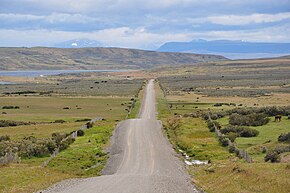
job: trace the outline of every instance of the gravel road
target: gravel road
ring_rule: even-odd
[[[155,101],[154,80],[150,80],[147,85],[138,119],[132,119],[121,122],[117,127],[111,141],[110,154],[110,158],[103,172],[104,176],[89,178],[83,180],[63,181],[42,192],[80,193],[186,193],[199,192],[192,184],[189,177],[186,172],[183,164],[179,159],[169,143],[163,136],[161,128],[162,124],[156,118]]]

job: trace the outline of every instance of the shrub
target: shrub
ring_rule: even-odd
[[[281,142],[286,142],[290,143],[290,132],[286,134],[282,134],[278,137],[278,141]]]
[[[64,120],[55,120],[54,123],[62,123],[60,124],[67,122]]]
[[[228,135],[230,133],[236,133],[237,135],[237,137],[253,137],[258,136],[259,132],[258,130],[247,127],[240,127],[232,126],[229,126],[225,127],[225,128],[221,130],[221,133]]]
[[[20,107],[18,106],[3,106],[2,109],[20,109]]]
[[[246,126],[259,126],[264,125],[268,123],[270,119],[265,116],[267,115],[263,114],[252,113],[252,114],[245,115],[233,114],[229,117],[229,122],[231,125]]]
[[[219,128],[220,127],[220,123],[216,121],[208,121],[207,124],[208,127],[210,132],[214,132],[215,131],[215,127]]]
[[[254,137],[258,136],[259,132],[258,130],[246,127],[242,127],[243,129],[239,132],[239,136],[242,137]]]
[[[52,141],[53,139],[56,143],[58,147],[59,146],[62,140],[68,136],[68,134],[57,133],[53,133],[52,136]]]
[[[70,144],[71,144],[76,140],[73,138],[68,138],[68,139],[60,143],[59,147],[59,151],[62,151],[68,148]]]
[[[229,153],[235,153],[236,151],[236,150],[235,146],[231,145],[230,147],[229,145]]]
[[[86,125],[88,129],[93,127],[94,125],[94,123],[92,122],[87,122]]]
[[[29,122],[16,121],[6,120],[0,120],[0,127],[10,127],[24,125],[28,125],[33,124],[35,123]]]
[[[86,118],[82,119],[79,119],[74,122],[87,122],[91,120],[92,119]]]
[[[5,136],[0,136],[0,142],[3,141],[10,141],[10,137],[7,135],[3,135]]]
[[[229,145],[229,139],[227,139],[227,138],[223,136],[224,137],[219,137],[219,141],[221,145],[225,147]]]
[[[276,152],[268,152],[264,159],[265,161],[266,162],[271,161],[272,163],[277,162],[279,162],[279,154]]]
[[[264,158],[265,162],[270,161],[273,163],[274,162],[280,162],[280,154],[287,152],[290,152],[290,146],[279,146],[275,148],[274,151],[272,151],[268,152]]]
[[[231,142],[234,142],[237,137],[239,136],[238,133],[233,132],[229,132],[226,136]]]
[[[82,130],[78,130],[77,132],[77,136],[84,136],[85,134],[86,133]]]

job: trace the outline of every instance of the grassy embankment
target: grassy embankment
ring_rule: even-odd
[[[5,135],[9,135],[13,141],[21,140],[25,137],[29,136],[33,136],[39,139],[46,139],[51,138],[51,134],[56,132],[63,133],[69,133],[78,129],[82,125],[86,122],[74,122],[77,120],[88,118],[103,117],[105,121],[97,121],[94,127],[85,131],[85,135],[77,138],[74,143],[52,160],[50,164],[44,168],[40,165],[49,158],[47,157],[37,157],[23,158],[19,164],[11,164],[0,167],[0,192],[18,193],[31,192],[47,187],[54,183],[67,178],[84,177],[99,175],[101,170],[106,163],[107,155],[103,151],[109,144],[109,140],[112,132],[118,122],[126,117],[127,113],[126,108],[131,102],[132,95],[127,93],[127,96],[89,97],[50,96],[9,96],[1,97],[0,103],[0,107],[7,105],[19,106],[21,109],[1,109],[5,114],[0,114],[0,119],[6,120],[23,121],[27,122],[29,121],[36,122],[36,124],[13,127],[6,127],[0,128],[0,136]],[[135,90],[137,92],[141,85],[139,82],[129,91]],[[57,120],[62,120],[67,121],[64,123],[51,123]],[[63,109],[68,106],[70,109]]]
[[[260,192],[273,193],[277,192],[286,193],[290,189],[289,174],[289,166],[285,163],[275,163],[277,164],[261,162],[249,164],[244,161],[237,158],[234,154],[230,154],[226,148],[220,146],[217,139],[214,134],[209,131],[204,120],[200,118],[181,118],[181,125],[177,130],[175,136],[173,131],[167,130],[167,134],[172,144],[184,150],[194,159],[207,160],[211,160],[211,164],[195,166],[187,166],[190,174],[193,176],[193,182],[199,187],[209,193],[225,193],[248,192]],[[163,122],[166,128],[166,120],[174,115],[174,113],[182,114],[195,112],[199,109],[206,109],[210,106],[213,108],[210,104],[189,104],[185,101],[182,105],[182,96],[167,96],[165,99],[160,89],[157,96],[159,117]],[[167,102],[167,98],[169,98],[171,103],[178,103],[177,108],[171,108],[172,113],[169,113]],[[284,127],[286,123],[285,121],[280,123],[281,125],[280,130],[277,126],[276,129],[282,132],[285,131]],[[269,131],[273,127],[272,122],[264,129]],[[261,133],[260,139],[270,134],[268,133]],[[238,138],[237,141],[241,144],[246,142]],[[176,97],[180,99],[177,101],[171,100]],[[277,136],[272,136],[271,139],[277,139]],[[249,138],[245,140],[254,140],[254,138]],[[215,102],[224,102],[218,100]],[[199,107],[196,110],[195,106]],[[264,139],[259,140],[264,142]]]

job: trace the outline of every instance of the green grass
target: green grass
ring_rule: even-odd
[[[216,138],[214,133],[209,132],[206,123],[203,119],[199,118],[182,118],[181,127],[177,131],[177,137],[174,143],[178,145],[178,147],[187,152],[189,156],[195,159],[202,160],[223,160],[230,156],[227,149],[220,146]],[[169,135],[171,140],[175,139],[173,135],[172,131],[169,131]]]
[[[250,138],[242,137],[238,137],[235,141],[240,149],[243,149],[248,151],[256,162],[263,162],[263,160],[266,154],[262,152],[263,148],[264,147],[270,150],[274,149],[277,145],[283,145],[282,143],[278,143],[278,136],[283,133],[287,133],[290,132],[290,120],[286,117],[282,117],[282,121],[280,122],[274,122],[274,117],[270,117],[270,122],[267,124],[262,126],[252,127],[250,128],[253,128],[259,131],[259,135],[256,137],[248,137]],[[218,120],[223,126],[225,126],[229,124],[229,117],[225,117]]]
[[[132,108],[130,113],[127,118],[129,119],[133,119],[138,117],[140,109],[142,104],[142,100],[144,95],[144,85],[138,94],[138,97],[134,99],[136,99],[136,101],[134,107],[135,108]]]
[[[201,187],[208,193],[238,193],[236,192],[254,193],[258,192],[265,193],[288,193],[290,188],[290,180],[289,169],[287,169],[287,164],[277,163],[279,164],[263,163],[254,163],[250,164],[246,163],[242,163],[230,160],[226,161],[222,162],[219,162],[215,164],[194,167],[190,167],[190,172],[194,177],[194,182],[197,186]],[[207,172],[210,170],[211,172]]]
[[[195,159],[206,160],[212,160],[211,164],[206,165],[188,166],[189,173],[191,174],[193,183],[202,189],[209,193],[231,193],[242,192],[249,193],[253,192],[274,193],[288,193],[290,188],[290,178],[289,163],[266,163],[261,160],[264,155],[252,155],[254,159],[255,163],[250,164],[232,154],[228,153],[228,149],[221,146],[218,141],[214,133],[209,132],[205,121],[199,118],[181,118],[181,127],[176,131],[176,138],[172,130],[167,130],[166,133],[174,147],[178,147],[186,151],[188,155]],[[283,117],[282,122],[278,123],[273,122],[273,119],[266,125],[259,127],[252,127],[260,131],[260,136],[252,138],[237,138],[238,145],[248,147],[258,147],[268,140],[272,140],[267,147],[276,145],[278,136],[282,133],[289,132],[290,121]],[[173,116],[169,113],[166,100],[162,95],[158,95],[157,104],[159,115],[166,128],[166,119]],[[185,114],[191,112],[195,104],[190,104],[172,100],[171,103],[175,104],[172,109],[173,113]],[[218,120],[224,127],[228,124],[230,118],[226,117]],[[178,109],[173,109],[176,104]],[[210,106],[204,105],[205,109]],[[202,107],[197,108],[201,109]]]
[[[108,144],[109,139],[114,128],[117,120],[122,120],[127,116],[126,106],[130,101],[130,97],[34,97],[26,97],[18,96],[16,97],[1,97],[0,102],[0,107],[8,105],[20,106],[20,109],[8,110],[0,109],[8,114],[0,114],[0,119],[9,120],[43,122],[35,125],[26,125],[14,127],[6,127],[0,128],[0,136],[4,135],[8,135],[15,141],[27,136],[34,136],[38,138],[50,138],[52,133],[56,132],[67,133],[78,129],[86,122],[75,122],[76,119],[102,117],[107,121],[98,121],[95,127],[86,131],[86,135],[82,137],[78,137],[74,143],[67,149],[63,151],[45,168],[40,165],[49,158],[48,157],[38,158],[22,159],[21,164],[11,164],[0,167],[0,192],[14,193],[15,192],[33,192],[40,189],[45,188],[61,180],[68,178],[82,177],[99,175],[106,161],[107,157],[102,151]],[[54,123],[49,123],[60,119],[64,120],[68,122],[62,124]],[[67,106],[71,108],[67,110],[62,109]]]
[[[42,188],[46,187],[63,179],[71,178],[73,176],[52,170],[48,168],[44,168],[39,166],[33,166],[29,164],[25,163],[19,164],[10,164],[9,166],[1,167],[0,169],[1,173],[0,182],[0,192],[5,193],[23,193],[34,192]]]
[[[1,109],[0,111],[8,113],[6,114],[0,114],[0,119],[9,120],[25,121],[42,122],[49,122],[54,121],[60,119],[67,121],[74,121],[78,119],[85,118],[94,118],[98,116],[106,119],[113,120],[117,119],[120,120],[126,116],[125,106],[120,105],[123,103],[128,103],[131,99],[128,97],[1,97],[0,103],[0,107],[7,105],[19,106],[21,109],[9,109],[11,110]],[[62,109],[68,107],[71,109]]]
[[[93,176],[100,175],[100,172],[106,163],[107,157],[106,153],[103,152],[103,149],[108,145],[111,134],[116,124],[111,122],[106,122],[102,121],[104,122],[99,122],[92,128],[85,131],[85,135],[77,138],[75,142],[67,149],[58,154],[58,156],[51,161],[48,166],[50,168],[61,172],[83,177],[86,176]]]
[[[165,97],[164,98],[164,94],[161,89],[159,84],[157,82],[155,85],[156,95],[157,109],[158,115],[158,119],[163,120],[163,121],[170,116],[171,116],[171,113],[169,109],[168,103]]]
[[[82,126],[86,122],[70,122],[61,124],[58,123],[30,125],[25,125],[14,127],[6,127],[0,128],[0,136],[7,135],[9,135],[11,139],[16,140],[22,139],[25,137],[29,136],[33,136],[37,138],[50,138],[52,133],[57,133],[55,132],[64,133],[69,133],[76,130]]]

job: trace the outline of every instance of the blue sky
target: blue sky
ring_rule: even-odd
[[[156,49],[162,44],[169,41],[190,41],[193,39],[205,39],[210,40],[221,39],[240,40],[260,42],[290,42],[290,0],[0,0],[0,46],[52,46],[56,43],[73,39],[79,39],[83,38],[97,40],[101,42],[104,46],[109,46],[124,47],[146,49]]]

